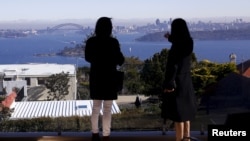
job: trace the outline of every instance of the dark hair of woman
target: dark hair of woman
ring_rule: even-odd
[[[111,36],[112,32],[112,25],[111,18],[107,17],[102,17],[100,18],[99,18],[96,24],[95,31],[95,35],[98,36]]]
[[[176,19],[172,22],[171,33],[173,41],[177,40],[175,39],[182,39],[180,40],[189,39],[191,38],[190,35],[187,24],[186,24],[185,20],[182,19],[182,18],[178,18]]]

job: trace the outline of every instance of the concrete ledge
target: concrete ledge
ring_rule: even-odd
[[[57,132],[0,132],[0,141],[18,141],[22,140],[29,141],[91,141],[91,133],[89,132],[62,132],[60,137],[57,134]],[[163,136],[161,131],[130,131],[122,132],[124,131],[118,132],[114,132],[114,130],[111,134],[110,139],[112,141],[175,141],[175,132],[173,131],[169,131]],[[191,136],[196,138],[200,141],[207,141],[207,135],[200,135],[200,132],[196,131],[191,131]]]

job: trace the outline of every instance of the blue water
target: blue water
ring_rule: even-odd
[[[86,39],[86,35],[78,34],[68,32],[70,33],[59,33],[34,35],[22,38],[0,38],[0,64],[10,64],[33,63],[47,63],[70,64],[74,64],[78,66],[84,66],[89,64],[83,58],[75,57],[64,57],[60,56],[40,57],[34,56],[34,54],[41,53],[57,53],[65,47],[73,47],[75,46],[69,42],[76,41],[76,43],[82,43]],[[206,59],[211,61],[220,63],[224,63],[229,61],[229,54],[234,53],[237,55],[237,63],[250,59],[250,40],[232,40],[230,41],[195,41],[194,48],[194,52],[199,62],[200,61]],[[136,42],[135,38],[140,36],[143,34],[119,34],[115,35],[119,40],[121,45],[121,49],[125,56],[132,56],[137,57],[142,60],[152,57],[155,53],[159,52],[164,48],[170,48],[170,43],[166,42]]]

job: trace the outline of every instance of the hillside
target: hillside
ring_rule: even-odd
[[[234,30],[225,30],[207,31],[194,31],[190,32],[190,33],[194,40],[250,40],[250,27],[246,29]],[[166,41],[166,39],[164,37],[165,31],[163,32],[159,32],[147,34],[141,37],[136,39],[136,41],[146,41],[150,42],[159,41]]]

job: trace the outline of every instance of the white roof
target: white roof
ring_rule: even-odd
[[[32,63],[28,64],[12,64],[0,65],[0,72],[6,73],[5,74],[6,76],[19,75],[17,76],[28,75],[48,75],[57,74],[63,72],[67,73],[68,71],[70,75],[71,74],[75,74],[76,72],[76,70],[75,65],[71,64],[52,64],[54,63],[49,64],[45,63],[46,64],[35,63]]]
[[[25,119],[29,118],[48,117],[60,117],[81,116],[90,116],[92,113],[92,109],[93,101],[91,100],[68,100],[66,101],[31,101],[15,102],[15,107],[14,111],[11,115],[10,119]],[[112,114],[116,114],[120,113],[120,110],[116,102],[117,101],[113,101],[112,110]]]

